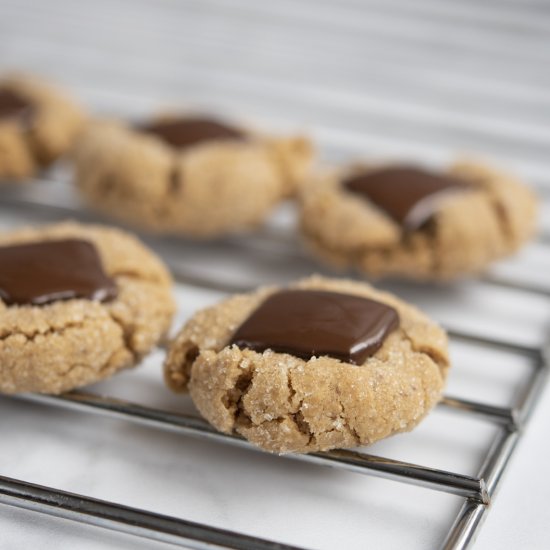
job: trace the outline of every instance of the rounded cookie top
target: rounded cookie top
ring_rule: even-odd
[[[120,369],[132,366],[164,338],[169,328],[174,310],[170,276],[160,260],[136,239],[127,233],[107,227],[67,222],[43,227],[29,228],[0,234],[0,259],[2,266],[0,277],[0,393],[30,392],[59,393],[106,378]]]
[[[272,452],[307,452],[368,444],[398,432],[412,429],[439,399],[449,365],[446,333],[416,309],[389,294],[377,291],[363,283],[315,276],[298,282],[285,289],[262,288],[253,293],[233,296],[217,305],[196,313],[186,324],[173,342],[165,363],[165,381],[175,391],[188,391],[202,415],[220,431],[238,433],[259,447]]]
[[[21,75],[0,77],[0,180],[10,181],[26,179],[48,165],[71,148],[84,120],[84,111],[62,92],[35,78]]]
[[[180,234],[206,238],[249,229],[261,224],[275,204],[293,192],[309,171],[313,154],[310,142],[302,137],[277,138],[263,136],[216,119],[197,115],[155,120],[133,126],[111,121],[96,121],[87,128],[80,140],[74,156],[77,187],[92,206],[132,225],[156,232]]]
[[[304,189],[301,199],[301,229],[307,244],[321,257],[336,265],[353,265],[371,276],[396,276],[421,279],[447,279],[482,271],[493,261],[514,252],[533,234],[535,226],[536,199],[530,190],[507,174],[473,162],[462,162],[441,173],[409,165],[393,165],[372,167],[356,166],[320,176]]]

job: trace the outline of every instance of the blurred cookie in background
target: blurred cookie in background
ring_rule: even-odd
[[[0,77],[0,182],[22,181],[47,167],[71,148],[85,118],[84,111],[62,91],[39,79],[29,75],[13,74]]]
[[[372,277],[390,276],[425,280],[445,280],[480,273],[492,262],[515,252],[533,235],[536,224],[536,198],[530,189],[507,173],[473,162],[458,162],[445,171],[438,172],[411,165],[353,166],[322,175],[305,187],[301,199],[300,225],[306,243],[315,254],[335,266],[352,266]]]
[[[209,238],[252,229],[261,224],[276,204],[295,193],[308,176],[313,159],[313,147],[305,137],[270,137],[206,116],[187,114],[182,116],[160,119],[136,125],[112,121],[97,121],[90,124],[79,141],[75,154],[76,185],[87,202],[93,207],[134,227],[159,233]]]

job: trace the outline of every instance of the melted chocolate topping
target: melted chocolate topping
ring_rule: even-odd
[[[461,180],[449,176],[436,174],[414,167],[403,166],[382,169],[353,176],[343,182],[344,187],[350,191],[364,196],[385,211],[408,231],[412,231],[420,228],[436,213],[441,199],[448,195],[466,189],[469,185]]]
[[[32,106],[28,100],[20,95],[9,89],[5,88],[0,88],[0,120],[4,119],[22,117],[27,117],[30,113],[32,109]]]
[[[245,139],[244,133],[237,129],[211,119],[190,117],[156,122],[140,126],[138,130],[155,135],[170,145],[177,148],[183,148],[195,145],[203,142],[217,140],[241,140]]]
[[[57,301],[81,298],[99,301],[106,301],[116,297],[117,290],[115,281],[105,274],[99,254],[95,246],[90,241],[75,239],[36,242],[17,245],[0,246],[0,299],[8,305],[14,304],[23,305],[42,305]]]
[[[398,313],[392,308],[382,303],[359,296],[318,290],[284,290],[269,296],[243,323],[236,331],[229,344],[262,352],[269,349],[279,353],[287,353],[307,360],[314,356],[330,356],[347,363],[361,365],[381,347],[387,335],[398,327],[399,323]]]

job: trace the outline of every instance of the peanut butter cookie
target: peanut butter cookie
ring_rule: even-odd
[[[535,230],[536,199],[529,189],[506,173],[471,162],[460,162],[442,174],[411,166],[354,167],[323,176],[306,187],[301,198],[301,228],[307,244],[322,258],[337,266],[353,266],[374,277],[395,276],[419,279],[448,279],[482,271],[493,261],[511,254],[529,239]]]
[[[270,211],[281,199],[294,193],[297,186],[303,181],[312,161],[312,147],[305,138],[270,138],[208,118],[188,116],[132,126],[115,122],[96,122],[87,129],[79,143],[75,154],[76,184],[89,204],[119,220],[139,228],[156,232],[207,238],[250,229],[262,223]]]
[[[66,222],[60,224],[20,230],[0,235],[0,393],[39,392],[56,394],[106,378],[121,369],[133,366],[163,338],[169,328],[174,309],[170,276],[158,258],[133,237],[121,231],[105,227]]]
[[[28,178],[47,166],[70,149],[78,132],[82,126],[84,115],[80,107],[58,90],[32,77],[18,75],[0,78],[0,180],[13,181]]]
[[[188,391],[202,415],[219,430],[227,433],[236,432],[264,450],[280,453],[314,451],[365,445],[394,434],[413,429],[439,400],[449,365],[446,333],[416,309],[389,294],[377,291],[364,283],[313,276],[284,289],[264,288],[249,294],[237,295],[197,313],[183,328],[172,344],[165,366],[165,380],[174,391]]]

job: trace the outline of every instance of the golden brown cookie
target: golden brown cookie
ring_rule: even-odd
[[[134,237],[117,229],[68,222],[59,224],[21,230],[0,234],[0,383],[0,393],[32,392],[59,393],[109,377],[118,370],[132,366],[164,338],[169,328],[174,310],[174,303],[171,293],[171,278],[160,260]]]
[[[307,244],[320,257],[337,266],[353,266],[373,277],[392,276],[420,279],[447,279],[482,271],[493,261],[513,253],[532,236],[535,228],[536,199],[529,189],[506,173],[472,162],[461,162],[440,173],[409,166],[352,167],[321,176],[305,188],[301,200],[301,228]]]
[[[114,122],[96,122],[87,129],[79,143],[75,154],[76,184],[89,204],[119,220],[140,228],[161,233],[181,234],[205,238],[246,230],[261,224],[274,206],[283,198],[292,194],[308,173],[313,153],[309,141],[304,138],[269,138],[211,119],[189,115],[181,118],[163,120],[135,126]]]
[[[16,75],[0,78],[0,181],[13,181],[28,178],[47,166],[70,149],[83,123],[84,115],[80,107],[60,91],[37,79],[27,76]]]
[[[175,391],[188,391],[202,415],[219,430],[227,433],[236,432],[264,450],[280,453],[293,452],[309,452],[369,444],[395,433],[412,430],[439,400],[449,365],[446,333],[415,308],[389,294],[377,291],[365,283],[314,276],[296,283],[285,289],[262,288],[252,293],[233,296],[217,305],[198,312],[188,321],[172,344],[165,365],[165,381]]]

